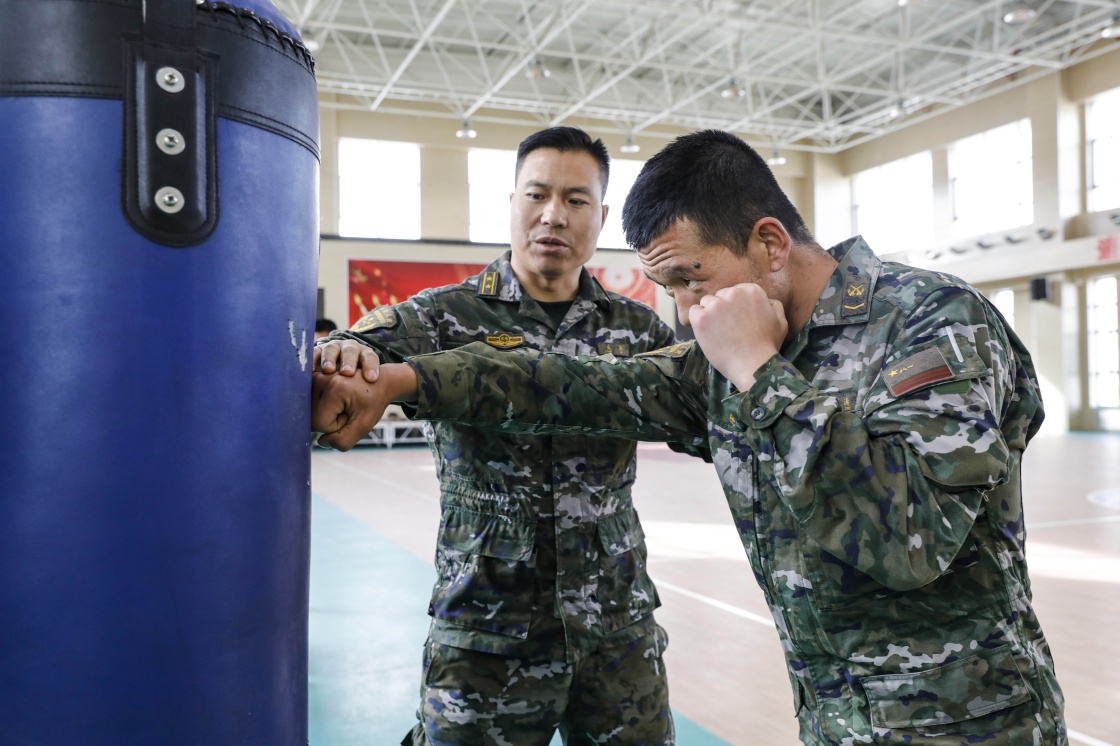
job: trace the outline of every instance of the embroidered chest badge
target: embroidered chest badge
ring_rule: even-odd
[[[382,328],[390,328],[396,325],[398,318],[395,309],[390,306],[381,306],[363,316],[350,330],[360,333]]]
[[[524,344],[524,335],[515,335],[507,333],[502,333],[495,335],[487,335],[485,338],[486,343],[496,348],[505,350],[514,348]]]
[[[622,341],[616,341],[612,342],[602,342],[597,344],[597,352],[599,355],[610,354],[621,357],[629,356],[629,343]]]
[[[882,374],[892,396],[898,397],[920,388],[933,384],[954,379],[954,374],[940,350],[935,347],[930,347],[884,368]]]
[[[682,342],[666,347],[639,354],[641,356],[660,356],[676,358],[683,357],[691,348],[694,342]]]

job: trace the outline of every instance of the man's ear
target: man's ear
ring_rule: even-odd
[[[602,219],[601,224],[605,226],[607,218],[609,211],[609,205],[604,204],[602,208]]]
[[[752,231],[753,237],[765,247],[770,272],[777,272],[783,269],[787,264],[792,243],[792,239],[780,221],[772,217],[763,217],[757,221]]]

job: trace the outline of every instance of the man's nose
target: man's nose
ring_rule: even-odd
[[[541,217],[542,222],[549,225],[560,226],[566,225],[567,219],[567,210],[562,200],[558,199],[551,199],[546,204]]]
[[[695,304],[694,298],[688,298],[678,295],[674,300],[677,308],[678,318],[681,325],[686,326],[690,326],[690,322],[688,312],[690,307]]]

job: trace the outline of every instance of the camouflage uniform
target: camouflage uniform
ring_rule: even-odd
[[[575,360],[536,353],[494,354],[475,345],[449,354],[412,359],[420,380],[419,416],[490,423],[513,431],[611,433],[649,441],[705,433],[750,563],[773,615],[786,657],[802,739],[807,744],[1065,745],[1061,692],[1048,646],[1033,610],[1024,554],[1024,521],[1020,482],[1020,455],[1044,417],[1030,356],[980,293],[954,277],[880,261],[859,237],[829,250],[839,264],[804,330],[761,368],[751,389],[742,393],[710,367],[698,346],[683,344],[627,361],[608,356]]]
[[[421,722],[412,737],[422,744],[424,724],[430,743],[476,743],[469,734],[487,732],[485,743],[547,744],[558,724],[595,736],[594,743],[673,743],[662,656],[667,638],[651,615],[660,602],[647,572],[644,536],[630,497],[635,474],[635,444],[628,440],[566,435],[539,437],[499,434],[449,422],[433,426],[430,439],[441,487],[442,516],[435,560],[437,577],[428,613],[433,617],[422,685]],[[374,309],[349,331],[332,334],[332,338],[355,338],[375,348],[383,362],[400,362],[405,356],[455,348],[478,340],[501,349],[523,346],[581,356],[610,352],[623,357],[671,344],[672,332],[647,306],[605,290],[583,269],[578,295],[558,328],[512,273],[508,252],[479,275],[459,285],[424,291],[404,303]],[[613,674],[588,673],[590,662]],[[618,702],[631,701],[633,709],[623,712]],[[463,723],[477,724],[461,733]]]

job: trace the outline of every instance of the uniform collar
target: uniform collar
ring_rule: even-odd
[[[511,251],[507,250],[490,264],[478,277],[476,295],[483,298],[514,302],[519,302],[528,295],[514,272],[510,263]],[[583,266],[580,271],[579,288],[574,302],[582,302],[594,303],[608,310],[611,305],[611,298],[592,275]]]
[[[864,323],[868,322],[876,283],[881,270],[881,261],[860,235],[829,248],[828,252],[838,263],[816,305],[810,320],[794,340],[783,346],[781,353],[792,360],[802,351],[808,342],[810,332],[817,327]]]
[[[876,283],[881,271],[881,261],[860,235],[832,247],[827,251],[838,263],[814,310],[809,326],[842,325],[868,322]]]

